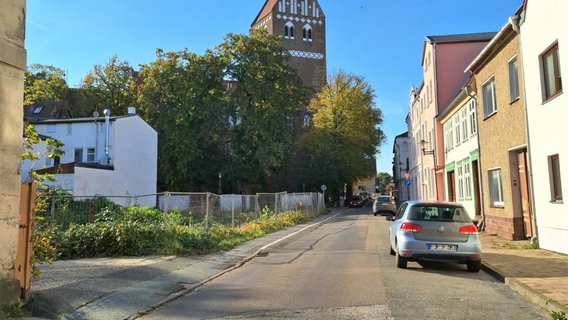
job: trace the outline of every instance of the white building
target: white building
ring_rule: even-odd
[[[562,186],[566,189],[568,185],[568,143],[564,140],[566,136],[565,128],[568,117],[568,96],[563,93],[560,71],[568,70],[568,24],[564,13],[568,11],[568,1],[548,0],[529,1],[525,0],[523,4],[524,11],[520,19],[521,50],[522,49],[530,159],[533,193],[533,202],[538,237],[541,248],[568,254],[568,203],[564,202]]]
[[[437,116],[443,128],[445,168],[444,169],[444,200],[461,203],[466,209],[471,219],[481,221],[481,201],[479,179],[479,156],[477,128],[476,99],[471,95],[466,84],[460,91],[454,100]]]
[[[156,201],[155,195],[157,188],[157,132],[135,113],[134,108],[130,108],[127,116],[87,118],[38,120],[32,123],[39,135],[59,140],[64,143],[64,156],[60,159],[43,158],[34,165],[33,169],[37,170],[42,168],[51,173],[55,173],[56,182],[49,184],[71,192],[73,196],[104,196],[119,204],[134,203],[138,205],[155,207]],[[22,179],[25,181],[33,164],[29,161],[25,161],[22,165]],[[35,151],[45,151],[45,145],[35,147]],[[57,165],[60,165],[60,172],[56,172]]]
[[[394,156],[393,161],[393,182],[395,183],[397,191],[396,199],[400,203],[411,199],[410,194],[411,196],[410,167],[409,142],[408,131],[395,137],[393,147],[393,152]]]

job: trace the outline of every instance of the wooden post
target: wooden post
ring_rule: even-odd
[[[31,261],[33,253],[33,235],[35,215],[36,185],[35,183],[27,183],[21,185],[19,221],[18,249],[15,264],[15,277],[20,283],[22,301],[26,301],[29,297],[29,294],[31,282],[32,270],[32,265]]]

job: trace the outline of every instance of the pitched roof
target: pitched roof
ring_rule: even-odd
[[[495,36],[496,32],[485,32],[481,33],[459,34],[449,35],[426,36],[425,41],[432,43],[440,43],[463,42],[489,41]]]
[[[43,101],[24,106],[24,119],[31,121],[35,120],[44,119],[64,119],[71,118],[72,116],[70,109],[67,103],[63,101],[53,102],[55,101]]]
[[[265,4],[264,5],[256,17],[251,25],[252,26],[253,26],[270,13],[276,4],[278,0],[266,0]]]

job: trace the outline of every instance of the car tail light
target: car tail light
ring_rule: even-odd
[[[419,225],[407,222],[405,222],[401,224],[400,229],[401,231],[406,232],[420,232],[423,230],[421,226]]]
[[[478,234],[478,230],[476,226],[474,225],[466,225],[468,226],[464,226],[460,227],[459,232],[462,234]]]

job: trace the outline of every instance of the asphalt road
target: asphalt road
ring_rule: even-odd
[[[519,297],[506,286],[485,273],[468,273],[465,266],[450,264],[432,264],[425,267],[411,261],[405,270],[396,268],[394,258],[388,254],[388,223],[384,218],[372,216],[368,207],[359,209],[350,209],[323,225],[308,232],[299,234],[277,244],[244,265],[165,305],[142,317],[146,319],[368,319],[548,319],[544,313]]]

